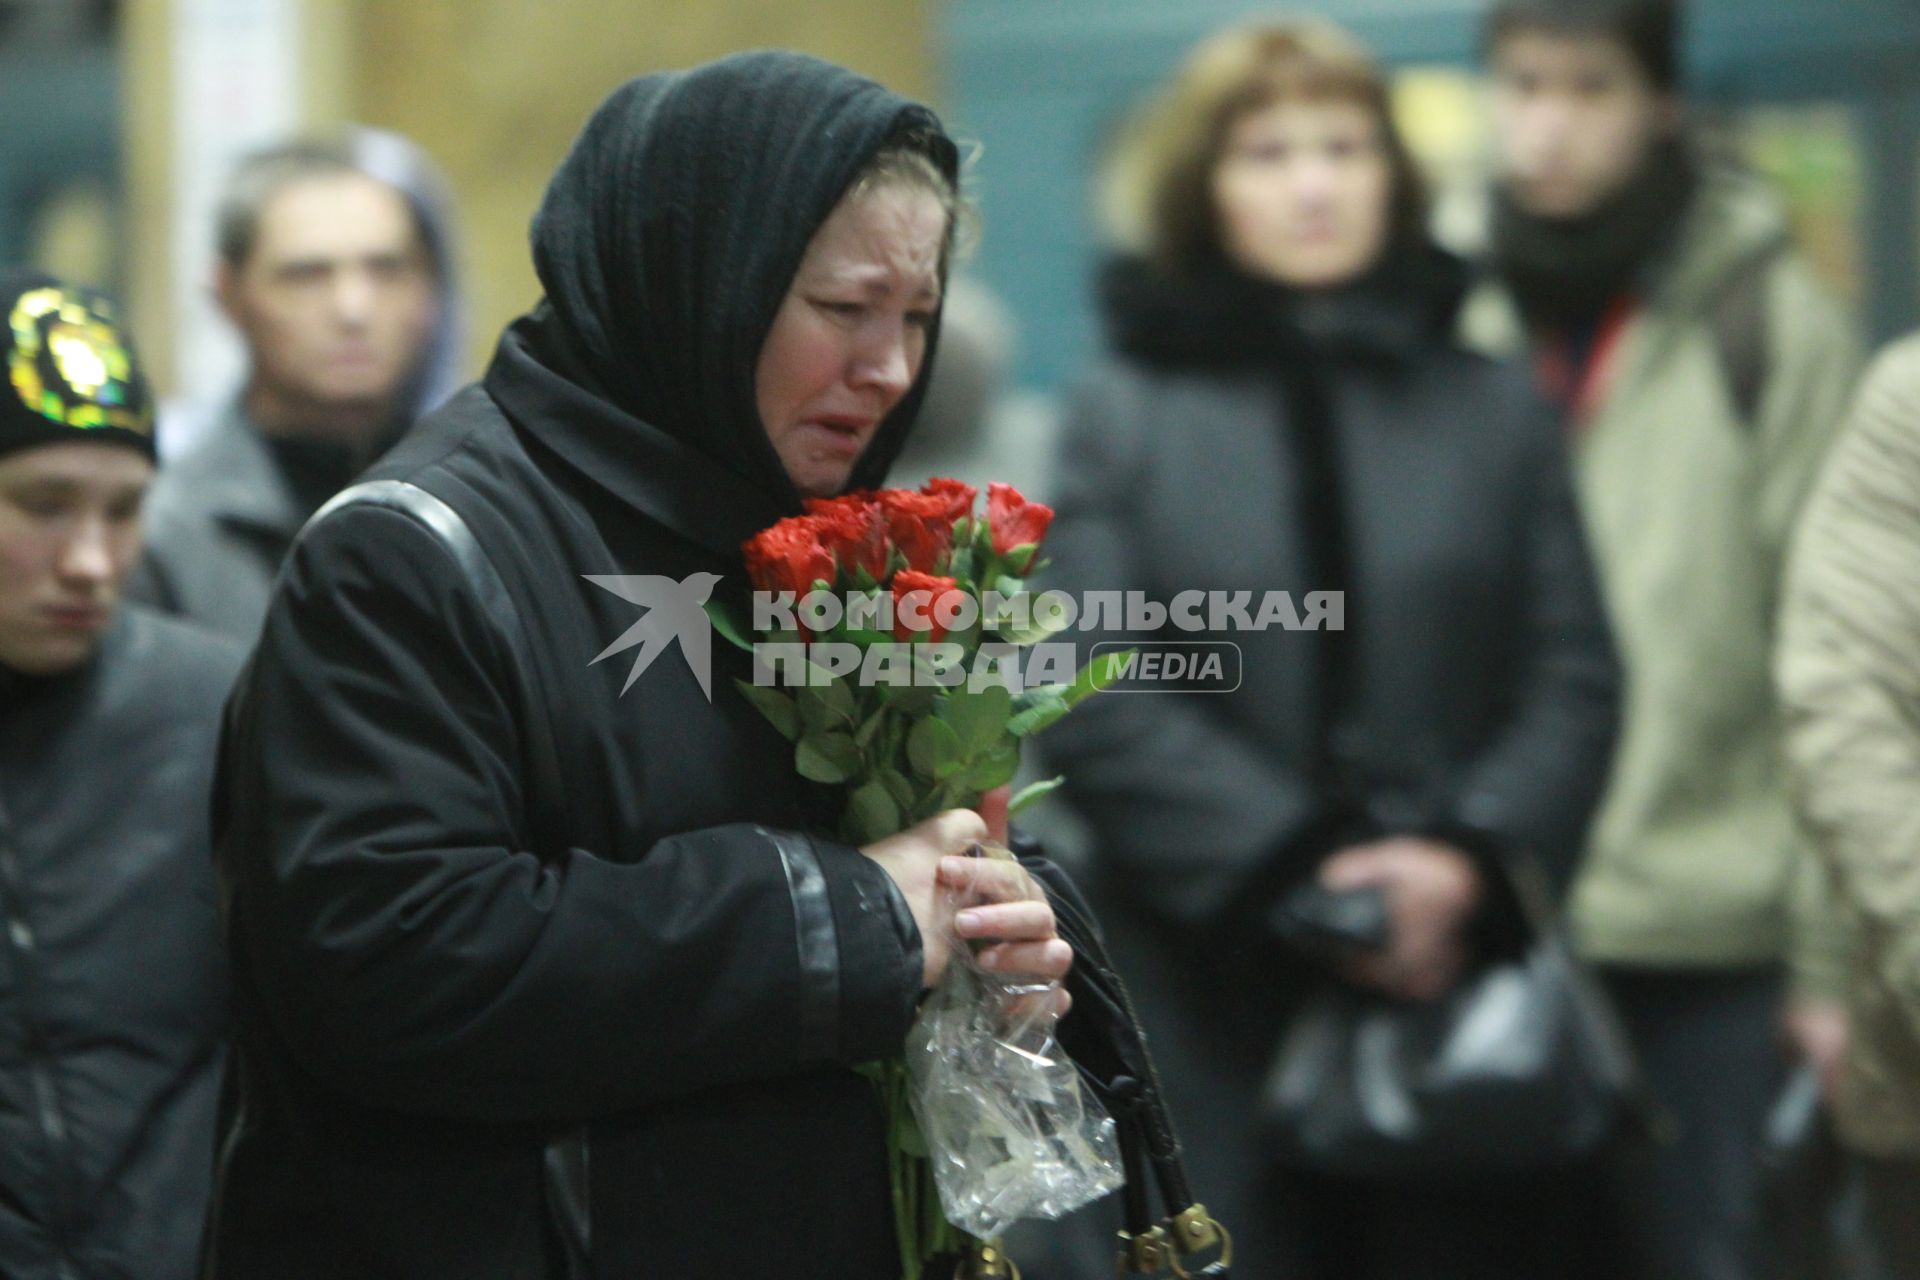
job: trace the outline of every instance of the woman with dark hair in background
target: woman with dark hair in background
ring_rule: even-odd
[[[796,54],[760,53],[628,82],[597,111],[551,183],[532,230],[544,301],[506,331],[486,378],[428,417],[361,483],[314,518],[293,550],[230,716],[216,798],[217,844],[238,1006],[207,1274],[219,1278],[767,1276],[894,1280],[899,1274],[882,1112],[871,1083],[847,1067],[901,1052],[918,997],[945,969],[945,930],[1002,940],[1005,967],[1058,979],[1073,960],[1046,906],[1011,888],[1007,864],[951,858],[988,833],[981,816],[956,809],[860,850],[829,839],[838,797],[795,773],[790,746],[733,687],[748,659],[732,649],[603,662],[637,629],[634,605],[583,575],[629,575],[671,593],[646,616],[705,631],[698,607],[709,591],[745,610],[741,543],[812,497],[879,482],[917,412],[935,343],[957,201],[955,149],[929,111],[851,73]],[[955,923],[935,881],[981,895],[979,931]]]
[[[1400,1185],[1302,1176],[1276,1185],[1256,1126],[1258,1089],[1295,996],[1317,970],[1266,931],[1269,908],[1300,885],[1377,890],[1386,904],[1387,944],[1336,966],[1341,980],[1411,1003],[1442,998],[1476,960],[1476,941],[1511,923],[1505,860],[1533,856],[1556,887],[1565,886],[1605,774],[1615,726],[1617,676],[1556,429],[1520,370],[1468,353],[1453,336],[1466,273],[1427,238],[1422,184],[1390,114],[1386,84],[1364,51],[1331,27],[1287,24],[1231,30],[1200,47],[1117,147],[1108,193],[1123,246],[1100,280],[1110,352],[1072,398],[1059,464],[1050,585],[1075,593],[1138,592],[1163,603],[1184,591],[1238,594],[1257,615],[1265,592],[1344,592],[1344,630],[1254,629],[1209,606],[1206,631],[1112,632],[1122,642],[1231,640],[1242,654],[1238,683],[1101,697],[1052,732],[1047,748],[1094,833],[1094,874],[1118,957],[1138,991],[1198,1184],[1238,1239],[1236,1263],[1256,1277],[1576,1276],[1585,1245],[1560,1217],[1586,1185],[1574,1171]]]

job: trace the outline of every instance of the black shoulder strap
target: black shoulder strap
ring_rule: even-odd
[[[349,486],[320,508],[301,529],[301,536],[322,518],[348,505],[378,506],[407,514],[434,535],[455,561],[465,581],[505,639],[515,665],[515,677],[530,766],[533,772],[533,804],[541,809],[536,820],[544,831],[562,832],[564,797],[558,751],[549,710],[540,695],[524,621],[497,569],[464,519],[445,501],[410,482],[379,479]],[[588,1197],[589,1153],[584,1127],[557,1136],[547,1144],[543,1157],[546,1193],[570,1279],[588,1274],[591,1245],[591,1223]]]
[[[1750,433],[1756,428],[1763,390],[1770,372],[1770,328],[1769,284],[1776,255],[1771,253],[1742,266],[1714,297],[1709,320],[1722,371],[1739,424]]]
[[[330,514],[349,505],[377,506],[406,513],[433,534],[454,559],[469,587],[505,640],[516,668],[516,684],[537,805],[555,812],[541,814],[542,818],[556,817],[564,795],[558,750],[548,708],[541,696],[531,660],[531,648],[522,618],[498,571],[464,519],[446,501],[407,481],[380,480],[358,483],[340,492],[311,516],[300,535]]]

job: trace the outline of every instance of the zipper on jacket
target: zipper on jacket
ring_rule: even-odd
[[[26,916],[20,871],[4,806],[0,806],[0,924],[4,924],[4,944],[12,954],[13,969],[17,976],[23,1035],[22,1055],[33,1093],[36,1116],[48,1154],[49,1219],[46,1225],[54,1254],[55,1275],[61,1280],[71,1280],[76,1275],[72,1265],[71,1208],[67,1203],[68,1178],[68,1130],[60,1107],[42,1025],[37,1022],[32,981],[37,965],[37,940]]]

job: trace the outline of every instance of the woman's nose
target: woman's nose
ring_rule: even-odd
[[[896,330],[864,347],[857,355],[853,370],[854,385],[875,387],[885,393],[890,402],[904,395],[915,375],[915,359],[910,347],[912,339],[903,331]]]

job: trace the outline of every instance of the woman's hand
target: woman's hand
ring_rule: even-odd
[[[1343,849],[1323,862],[1318,879],[1326,888],[1337,891],[1376,886],[1384,890],[1392,931],[1386,950],[1353,959],[1343,972],[1348,979],[1406,1000],[1429,1001],[1445,996],[1462,974],[1469,959],[1464,930],[1483,893],[1480,875],[1467,855],[1449,844],[1420,838],[1395,837]]]
[[[977,812],[951,809],[896,835],[864,847],[862,852],[880,864],[901,888],[920,931],[924,951],[923,987],[937,985],[949,961],[952,936],[980,944],[976,961],[990,972],[1057,982],[1065,977],[1074,959],[1071,947],[1058,937],[1054,915],[1038,885],[1017,862],[967,856],[976,844],[989,837],[988,824]]]

